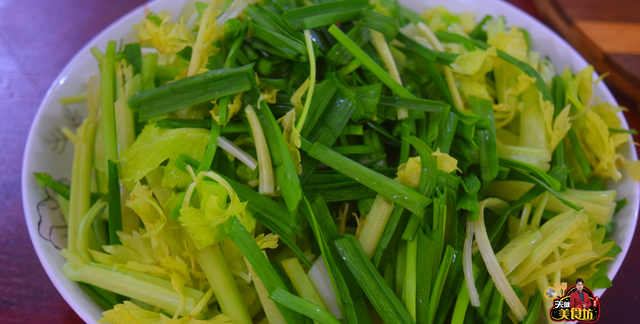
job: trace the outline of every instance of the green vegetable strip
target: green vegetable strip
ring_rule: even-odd
[[[316,80],[316,65],[315,56],[312,43],[311,36],[309,30],[305,30],[304,32],[310,66],[309,84],[304,106],[297,125],[296,126],[297,131],[301,132],[307,117],[312,100],[314,92]]]
[[[299,296],[325,310],[326,308],[312,283],[311,282],[306,272],[305,272],[296,258],[291,258],[281,262],[282,267],[291,281],[293,286],[297,292]]]
[[[383,278],[368,259],[366,255],[355,238],[351,235],[347,235],[342,238],[335,241],[334,243],[343,259],[345,260],[350,270],[381,317],[384,323],[388,324],[399,323],[416,323],[386,283]]]
[[[456,114],[452,112],[447,114],[443,124],[440,128],[440,133],[437,142],[437,146],[442,153],[446,153],[448,154],[451,147],[457,126],[458,118]]]
[[[419,323],[427,323],[430,316],[429,307],[432,290],[433,285],[440,261],[441,255],[441,247],[439,247],[439,231],[432,231],[427,227],[427,235],[420,229],[417,230],[418,249],[417,266],[417,272],[420,274],[417,278],[417,321]]]
[[[390,216],[385,227],[379,242],[374,253],[372,261],[376,269],[380,264],[384,254],[387,254],[394,250],[401,236],[402,231],[396,229],[401,229],[405,227],[409,218],[402,214],[406,209],[396,205]]]
[[[415,322],[416,318],[417,288],[417,276],[418,278],[417,269],[418,247],[418,238],[414,236],[414,238],[406,243],[406,256],[405,263],[406,261],[405,271],[404,286],[402,300],[405,307]]]
[[[240,92],[247,91],[251,88],[253,77],[253,63],[242,67],[210,71],[169,83],[160,87],[145,91],[139,92],[127,100],[130,107],[140,112],[140,120],[142,121],[197,104],[217,98]]]
[[[330,313],[317,304],[294,295],[278,287],[271,295],[270,298],[278,304],[286,307],[291,310],[306,316],[321,324],[338,324],[342,323],[338,320]]]
[[[306,138],[313,142],[321,143],[327,146],[333,146],[339,135],[353,113],[357,105],[356,100],[352,97],[345,95],[350,90],[346,89],[342,89],[342,94],[339,94],[334,97],[333,104],[329,104],[322,116],[318,117],[315,126],[309,132]],[[300,178],[302,183],[305,183],[315,170],[320,162],[308,157],[305,153],[301,152],[303,170]],[[309,128],[307,127],[303,129],[303,133]]]
[[[537,323],[538,318],[541,304],[542,300],[540,299],[542,298],[540,293],[537,289],[532,297],[530,298],[529,303],[528,312],[523,322],[523,324],[533,324]]]
[[[564,204],[569,207],[577,211],[584,209],[583,207],[574,204],[567,200],[553,188],[546,183],[539,179],[527,173],[521,171],[517,169],[513,169],[512,172],[518,173],[532,182],[543,187]]]
[[[143,91],[150,90],[155,88],[155,73],[157,68],[158,54],[154,53],[149,53],[151,54],[146,55],[143,61],[141,74],[142,76],[142,82],[141,86]]]
[[[318,190],[310,189],[304,189],[305,193],[309,198],[314,199],[321,197],[327,202],[345,201],[354,200],[366,199],[371,198],[375,198],[377,194],[376,192],[362,185],[358,185],[354,186],[342,187],[335,189],[328,189],[330,190],[322,189]]]
[[[493,109],[493,105],[490,101],[484,100],[471,95],[470,100],[473,111],[488,122],[485,127],[476,127],[476,136],[479,148],[480,165],[482,182],[486,184],[495,179],[498,174],[499,168],[494,117]]]
[[[589,178],[592,171],[585,154],[584,150],[580,144],[579,140],[575,131],[572,127],[568,132],[567,135],[571,143],[573,150],[574,155],[577,160],[581,170],[585,178]]]
[[[497,289],[493,291],[491,297],[491,301],[488,308],[487,314],[487,318],[488,324],[498,324],[502,322],[502,316],[503,311],[502,311],[504,303],[504,298]]]
[[[449,43],[455,43],[462,44],[467,50],[472,51],[476,48],[475,44],[469,39],[461,35],[443,31],[439,31],[433,34],[442,42]]]
[[[70,200],[70,185],[65,184],[61,182],[54,180],[53,179],[50,174],[44,173],[33,173],[36,179],[40,185],[48,187],[61,196],[67,200]],[[98,193],[91,193],[90,200],[90,205],[93,205],[102,195]]]
[[[560,76],[555,76],[552,80],[552,85],[551,90],[554,96],[555,103],[554,106],[554,118],[557,118],[558,114],[562,111],[565,100],[565,89],[564,85],[563,80]],[[560,141],[557,146],[553,153],[553,166],[559,168],[566,168],[566,155],[564,141]],[[560,180],[561,186],[561,190],[565,191],[567,187],[566,182],[566,177],[564,177]]]
[[[162,119],[156,122],[155,127],[166,128],[200,128],[211,129],[211,118],[206,118],[202,119]],[[248,128],[244,124],[238,123],[232,123],[220,128],[220,135],[235,134],[244,133],[248,132]]]
[[[444,110],[445,104],[439,101],[417,98],[411,98],[391,97],[381,96],[378,104],[380,105],[401,108],[405,108],[411,110],[415,110],[429,112],[440,112]]]
[[[470,299],[469,294],[466,283],[464,281],[457,295],[458,296],[456,302],[453,313],[451,321],[452,324],[463,324],[466,314]],[[473,263],[473,277],[476,281],[480,273],[480,269]]]
[[[306,267],[311,269],[312,265],[305,255],[295,243],[287,233],[280,228],[282,227],[277,225],[268,218],[259,213],[255,213],[253,217],[275,234],[279,235],[279,240],[289,247],[296,255],[300,261],[304,263]]]
[[[304,36],[289,26],[282,18],[280,12],[277,13],[267,7],[250,5],[245,10],[245,12],[251,19],[261,26],[271,31],[286,35],[299,41],[301,45],[304,45]],[[282,3],[278,5],[286,6],[291,5]]]
[[[526,171],[534,175],[552,189],[556,190],[560,190],[561,186],[560,182],[547,173],[545,173],[536,167],[529,164],[514,160],[513,159],[499,158],[499,163],[510,168],[520,169],[521,170]]]
[[[609,132],[616,133],[626,133],[637,136],[638,135],[638,131],[634,129],[625,130],[623,129],[618,129],[608,128]]]
[[[156,68],[155,73],[155,77],[161,80],[166,81],[173,81],[179,74],[179,69],[174,67],[161,65],[157,65]]]
[[[91,262],[91,255],[89,251],[90,245],[90,239],[91,232],[91,228],[92,224],[97,217],[103,213],[103,209],[107,207],[107,202],[101,201],[91,207],[85,216],[82,220],[79,227],[77,245],[77,249],[81,257],[87,262]]]
[[[348,176],[382,195],[400,205],[410,210],[417,215],[422,216],[425,208],[432,200],[417,193],[410,188],[381,175],[341,155],[319,143],[316,143],[306,149],[309,155],[318,160],[324,163],[341,173]]]
[[[140,45],[139,43],[132,43],[130,44],[126,44],[124,48],[124,55],[129,63],[134,67],[134,74],[141,73],[142,69],[142,57]]]
[[[366,27],[379,32],[383,34],[390,39],[394,39],[398,33],[399,29],[398,23],[392,18],[371,10],[364,10],[364,13],[362,22]]]
[[[114,245],[121,244],[116,231],[122,231],[123,227],[122,217],[121,213],[120,190],[118,171],[118,164],[112,160],[108,160],[109,178],[108,186],[110,195],[109,196],[109,237],[110,245]]]
[[[297,214],[297,208],[301,201],[303,195],[296,169],[278,124],[265,101],[261,101],[260,108],[255,110],[263,130],[271,155],[272,164],[276,171],[276,176],[284,197],[284,199],[290,214],[295,218]],[[297,219],[302,220],[299,216]]]
[[[246,324],[251,324],[252,322],[248,312],[247,306],[244,302],[230,269],[228,263],[223,254],[219,244],[215,244],[202,249],[197,252],[197,259],[207,279],[211,286],[222,311],[225,315],[229,316],[233,323]]]
[[[549,88],[546,83],[542,77],[534,68],[527,64],[513,57],[506,53],[501,50],[497,50],[498,57],[499,57],[512,64],[519,68],[521,70],[527,75],[536,79],[536,85],[542,94],[545,101],[548,101],[554,104],[554,99]],[[477,46],[483,50],[487,50],[490,46],[486,43],[482,41],[475,39],[470,40]]]
[[[450,245],[447,245],[444,255],[435,279],[431,296],[429,303],[429,317],[427,323],[429,324],[433,323],[440,299],[447,275],[450,267],[454,259],[455,251]]]
[[[303,43],[301,43],[296,39],[292,38],[289,36],[275,31],[269,30],[251,21],[250,26],[252,33],[252,38],[254,37],[268,43],[276,48],[284,54],[286,58],[297,61],[305,62],[309,61],[306,55],[307,50]]]
[[[335,246],[333,242],[340,237],[335,224],[325,202],[322,197],[318,197],[312,204],[307,216],[320,247],[324,245],[323,252],[323,258],[333,285],[334,291],[344,319],[346,323],[371,323],[371,321],[362,291],[346,265],[344,259],[340,258]]]
[[[97,291],[105,291],[102,289],[85,283],[79,282],[80,286],[87,292],[92,299],[98,303],[98,305],[104,309],[112,309],[116,305],[120,303],[107,294],[103,294]]]
[[[320,14],[315,16],[310,17],[302,19],[302,29],[311,29],[329,25],[336,23],[348,22],[349,21],[357,20],[363,16],[363,10],[359,9],[355,9],[357,10],[352,10],[340,12]]]
[[[418,188],[418,192],[422,194],[427,197],[431,197],[435,186],[435,180],[432,172],[438,168],[434,164],[432,153],[434,152],[427,144],[423,142],[415,136],[411,136],[406,140],[413,146],[420,157],[421,161],[421,169],[419,183]]]
[[[371,121],[367,121],[366,124],[370,127],[375,130],[379,133],[386,137],[390,140],[395,143],[396,142],[401,145],[401,142],[397,139],[379,124],[375,122]]]
[[[108,44],[104,63],[100,65],[101,77],[100,85],[101,87],[101,113],[103,136],[104,155],[106,160],[119,161],[117,143],[116,128],[114,102],[114,78],[115,74],[114,70],[115,62],[116,41],[109,41]],[[120,192],[119,187],[116,192]]]
[[[210,137],[208,144],[203,157],[202,162],[198,168],[195,172],[196,175],[203,171],[208,171],[211,167],[218,144],[218,138],[220,135],[220,127],[216,121],[212,119]]]
[[[244,25],[243,23],[242,31],[234,41],[230,49],[226,60],[224,66],[225,69],[232,68],[235,64],[239,49],[244,37]],[[230,98],[227,96],[220,98],[219,107],[219,116],[220,124],[226,124],[228,121],[228,105]]]
[[[300,133],[303,137],[309,137],[309,135],[313,130],[317,131],[316,126],[318,122],[322,123],[323,121],[322,115],[331,102],[336,102],[333,100],[335,94],[338,89],[337,81],[333,75],[330,72],[315,90],[309,111],[308,117],[305,122],[306,126]]]
[[[337,146],[333,147],[333,150],[343,155],[362,154],[369,154],[374,152],[372,148],[370,146],[366,145],[352,145],[350,146]]]
[[[232,217],[225,224],[229,238],[230,238],[253,267],[255,271],[258,275],[268,292],[272,294],[279,288],[287,291],[286,286],[272,267],[268,260],[249,232],[244,227],[240,221],[236,217]],[[281,314],[289,324],[302,323],[302,318],[291,310],[281,305],[277,305]]]
[[[402,42],[406,48],[414,52],[423,58],[430,62],[434,62],[436,60],[436,56],[435,51],[430,49],[418,42],[402,33],[398,33],[396,37],[398,41]]]
[[[344,182],[353,181],[349,177],[340,173],[331,170],[331,172],[327,172],[319,171],[315,172],[309,179],[306,184],[307,185]],[[397,168],[372,168],[372,170],[391,178],[395,177],[397,172]]]
[[[493,19],[492,15],[488,15],[483,18],[469,34],[469,37],[473,39],[478,39],[482,41],[486,41],[487,37],[486,30],[485,32],[483,28],[489,20]]]
[[[369,57],[365,52],[336,26],[332,25],[329,29],[329,32],[350,52],[367,68],[386,85],[400,97],[410,98],[414,98],[416,97],[395,80]]]
[[[540,184],[537,184],[529,190],[521,197],[510,205],[510,206],[490,228],[488,232],[489,237],[492,244],[496,244],[499,238],[498,234],[505,224],[508,216],[510,214],[517,209],[521,207],[535,199],[548,190]],[[566,177],[568,170],[566,169],[552,169],[549,174],[556,179]]]
[[[369,3],[365,0],[356,0],[354,1],[341,1],[333,3],[324,3],[310,6],[306,6],[291,10],[286,11],[282,16],[282,18],[288,25],[297,30],[304,29],[309,29],[319,27],[324,25],[314,26],[305,26],[305,18],[310,18],[315,16],[331,14],[336,14],[336,18],[340,19],[331,23],[350,21],[355,19],[342,20],[340,16],[352,11],[365,8]],[[306,21],[310,23],[314,20],[309,19]]]
[[[410,125],[404,120],[403,119],[401,126],[401,132],[402,138],[400,156],[399,164],[405,163],[408,161],[410,152],[409,153],[410,148],[410,144],[407,139],[410,135],[411,129]]]
[[[106,58],[104,54],[96,47],[95,46],[90,49],[91,52],[99,63],[101,65],[103,64]]]

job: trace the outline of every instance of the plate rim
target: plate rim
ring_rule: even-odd
[[[38,136],[34,126],[36,121],[42,117],[47,99],[52,95],[55,87],[73,67],[81,54],[87,52],[92,46],[98,46],[97,40],[109,33],[123,22],[146,8],[168,0],[152,0],[139,5],[111,23],[93,37],[77,52],[70,59],[52,82],[44,96],[31,123],[23,156],[21,176],[21,194],[24,216],[32,245],[44,270],[58,292],[81,319],[90,324],[97,320],[83,307],[76,303],[76,297],[62,283],[55,273],[53,268],[44,256],[45,252],[40,245],[50,243],[41,239],[35,224],[31,220],[28,194],[29,190],[28,179],[31,175],[28,171],[28,162],[35,157],[32,148]],[[552,29],[525,11],[508,2],[499,0],[482,0],[493,7],[498,12],[510,11],[509,15],[516,14],[523,16],[531,24],[549,34],[560,43],[563,49],[569,49],[571,55],[577,57],[579,64],[585,65],[589,64],[580,53],[561,36]],[[639,209],[640,211],[640,201],[636,196],[635,204],[631,207],[633,231],[622,247],[622,251],[612,263],[614,267],[608,268],[607,275],[614,279],[625,260],[632,241],[635,236]],[[607,101],[617,105],[617,101],[606,84],[602,82],[602,90],[606,97]],[[638,160],[638,153],[635,147],[631,147],[631,160]],[[619,116],[623,125],[628,129],[628,122],[621,112]],[[640,190],[640,183],[633,183],[633,191],[637,194]],[[595,289],[594,294],[602,296],[607,289]],[[429,6],[434,6],[427,0],[419,0]],[[456,0],[461,3],[468,2],[470,0]],[[594,78],[598,78],[598,74],[594,70]],[[183,0],[184,4],[189,0]]]

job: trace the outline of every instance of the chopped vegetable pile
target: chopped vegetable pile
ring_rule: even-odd
[[[607,180],[619,181],[625,172],[640,181],[640,162],[626,160],[615,148],[631,140],[617,116],[622,109],[601,101],[594,95],[593,67],[556,74],[553,63],[531,49],[529,34],[499,17],[486,16],[477,23],[473,14],[454,14],[439,6],[418,15],[390,0],[362,1],[215,0],[186,5],[180,18],[152,11],[135,27],[140,42],[91,50],[100,65],[100,75],[89,78],[86,93],[60,100],[66,104],[86,103],[88,116],[77,130],[62,129],[75,148],[70,187],[41,172],[35,177],[69,205],[64,215],[69,229],[63,271],[105,310],[99,323],[274,323],[464,323],[537,322],[539,310],[553,306],[539,294],[555,283],[583,278],[590,289],[610,287],[605,263],[622,250],[610,239],[615,213],[627,203],[604,185]]]

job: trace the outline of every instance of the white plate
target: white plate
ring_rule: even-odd
[[[62,266],[65,261],[51,242],[43,238],[51,234],[55,241],[63,234],[56,227],[50,233],[49,229],[60,221],[55,209],[56,204],[50,200],[38,205],[46,196],[33,177],[34,172],[48,172],[56,179],[64,178],[70,179],[73,149],[69,142],[61,153],[53,152],[48,142],[53,127],[73,126],[73,118],[66,117],[62,106],[56,100],[86,91],[86,82],[90,75],[98,74],[98,64],[88,49],[96,45],[104,52],[108,41],[124,39],[125,43],[138,41],[133,26],[146,16],[142,5],[121,18],[105,29],[76,54],[52,84],[40,106],[29,134],[23,162],[22,185],[23,206],[30,236],[37,254],[47,274],[62,296],[84,321],[93,323],[100,319],[102,310],[77,284],[68,280],[62,273]],[[527,14],[507,3],[494,0],[425,0],[411,1],[399,1],[408,8],[420,13],[426,8],[442,4],[454,13],[475,12],[477,20],[488,14],[505,17],[509,25],[516,25],[529,31],[534,49],[550,59],[559,72],[568,66],[574,73],[587,66],[587,62],[557,34]],[[616,260],[609,265],[608,276],[613,279],[625,257],[635,230],[638,212],[640,186],[630,180],[625,170],[621,182],[611,183],[607,187],[618,190],[618,199],[627,198],[628,205],[617,214],[613,238],[622,249]],[[166,10],[176,18],[186,0],[156,0],[145,5],[152,11],[159,12]],[[616,105],[616,101],[603,82],[596,87],[596,94],[601,100]],[[628,159],[636,160],[637,156],[632,144],[626,143],[618,151]],[[86,116],[86,105],[69,106],[71,110]],[[626,120],[620,113],[623,129],[628,127]],[[604,290],[596,290],[595,294],[601,296]]]

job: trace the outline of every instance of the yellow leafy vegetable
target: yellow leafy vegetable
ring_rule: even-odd
[[[228,103],[227,122],[240,111],[242,104],[242,92],[241,92],[234,95],[233,100]],[[211,115],[218,124],[220,124],[219,117],[219,112],[218,99],[216,99],[212,102],[214,106],[210,113]]]
[[[122,179],[128,187],[133,187],[133,184],[139,181],[148,173],[159,166],[165,160],[169,159],[163,175],[162,185],[166,187],[185,187],[190,181],[189,176],[175,167],[176,158],[181,154],[187,155],[199,161],[202,159],[209,139],[209,130],[197,128],[185,128],[167,129],[159,128],[154,125],[148,125],[142,131],[134,143],[119,156],[124,163],[121,172]]]
[[[226,315],[220,314],[209,320],[199,320],[190,315],[177,319],[172,319],[162,314],[145,310],[129,301],[126,301],[122,304],[115,305],[113,309],[103,312],[104,317],[96,322],[101,323],[124,324],[231,324],[230,320]]]
[[[462,172],[457,166],[458,161],[454,158],[449,155],[450,154],[440,152],[438,147],[435,152],[432,153],[432,156],[436,156],[437,164],[438,169],[447,173],[452,172],[456,170]]]
[[[134,25],[138,33],[138,36],[141,42],[147,41],[161,53],[164,54],[174,54],[179,52],[187,46],[193,46],[193,37],[182,19],[179,23],[168,22],[172,16],[165,11],[157,15],[162,19],[162,23],[158,25],[147,18],[143,19],[139,25]]]

